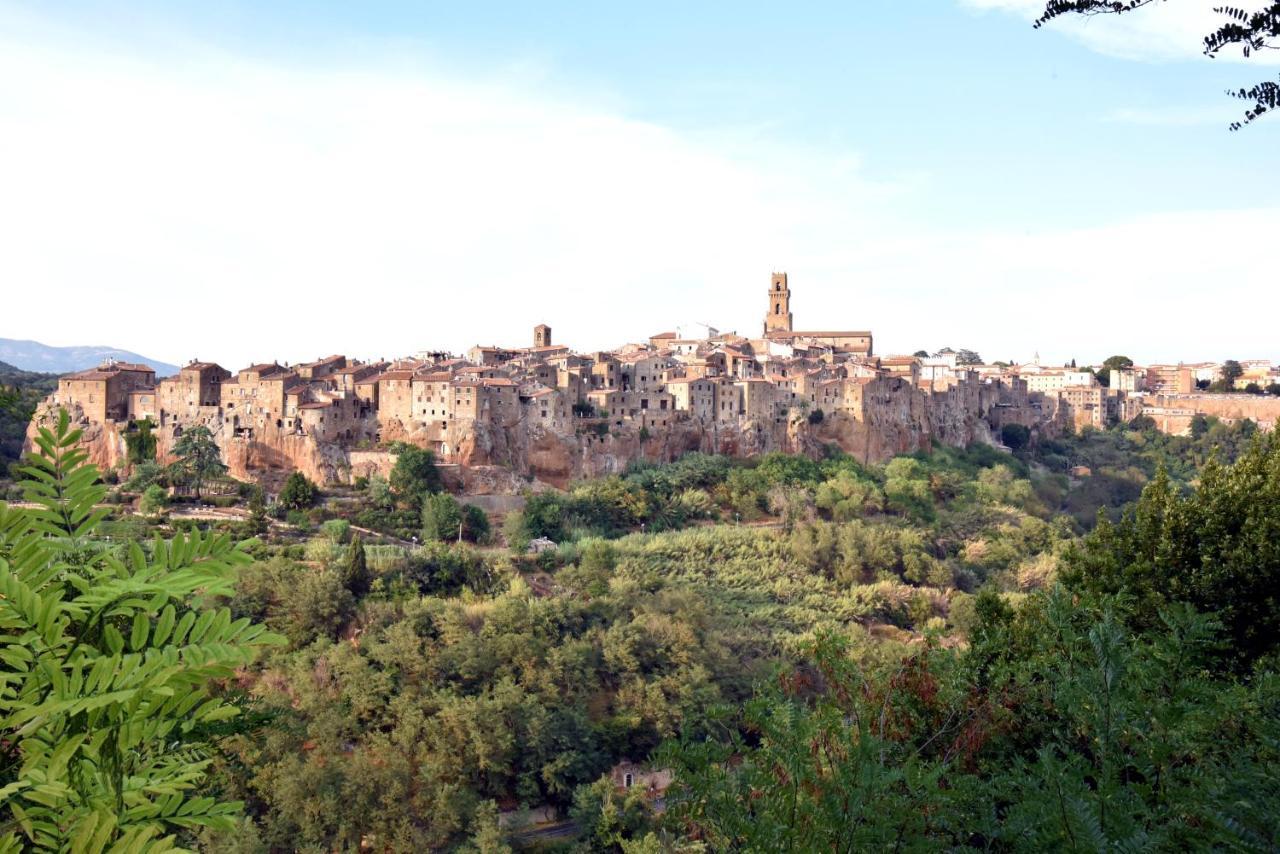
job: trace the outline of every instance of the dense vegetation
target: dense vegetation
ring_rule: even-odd
[[[943,449],[867,467],[835,451],[820,461],[774,453],[749,462],[693,453],[671,464],[636,464],[620,475],[526,496],[523,509],[496,526],[477,507],[446,494],[428,453],[402,447],[391,478],[372,477],[350,490],[322,490],[297,474],[269,508],[260,490],[245,486],[237,519],[188,519],[156,483],[135,483],[154,463],[137,463],[105,498],[121,505],[85,543],[103,561],[122,561],[153,533],[207,528],[256,537],[236,584],[207,589],[197,607],[226,608],[228,625],[261,625],[281,640],[235,677],[205,682],[212,695],[249,712],[238,727],[196,731],[209,762],[200,790],[218,804],[244,804],[238,820],[219,807],[217,827],[168,830],[178,842],[213,851],[485,850],[536,843],[499,825],[510,809],[549,806],[568,819],[567,841],[535,844],[577,850],[754,850],[893,847],[1022,850],[1219,847],[1268,849],[1276,845],[1276,650],[1280,450],[1249,427],[1206,423],[1187,439],[1122,428],[1022,446],[1014,456],[986,447]],[[623,759],[678,771],[663,815],[643,790],[621,791],[601,777]],[[1142,495],[1127,515],[1117,505]]]
[[[57,388],[57,375],[24,371],[0,361],[0,476],[2,476],[11,464],[19,459],[28,425],[39,402]]]
[[[717,738],[690,733],[663,753],[680,771],[667,824],[721,848],[750,850],[860,848],[1044,850],[1275,850],[1280,843],[1280,690],[1277,674],[1277,522],[1280,518],[1280,440],[1257,441],[1232,468],[1210,464],[1197,490],[1185,495],[1160,477],[1117,525],[1104,524],[1067,553],[1062,585],[1034,594],[1014,608],[987,591],[978,600],[966,650],[948,650],[936,643],[884,667],[857,666],[839,642],[827,637],[816,642],[810,664],[785,670],[771,687],[741,709],[725,709]]]

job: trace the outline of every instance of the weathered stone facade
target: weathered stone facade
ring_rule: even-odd
[[[1094,389],[1061,390],[1052,395],[1029,392],[1025,379],[1003,373],[984,374],[950,360],[872,356],[870,332],[796,332],[791,329],[790,290],[784,273],[773,275],[765,336],[757,340],[714,332],[700,340],[666,333],[608,352],[578,354],[551,342],[551,328],[540,324],[527,348],[475,347],[464,360],[433,352],[391,363],[361,364],[339,355],[292,367],[275,363],[254,365],[234,375],[213,363],[193,362],[156,385],[154,375],[131,366],[110,366],[66,378],[38,413],[32,429],[65,406],[85,430],[95,461],[108,468],[124,461],[124,432],[144,416],[154,421],[162,460],[185,429],[199,424],[211,430],[234,477],[271,480],[297,468],[319,482],[344,481],[388,467],[386,447],[399,440],[431,449],[441,462],[464,471],[502,469],[512,476],[487,480],[513,490],[532,479],[562,486],[577,478],[622,471],[632,459],[672,460],[691,450],[745,456],[776,450],[816,454],[831,443],[869,463],[938,443],[957,445],[987,440],[1007,422],[1052,432],[1068,423],[1101,425],[1122,411]]]

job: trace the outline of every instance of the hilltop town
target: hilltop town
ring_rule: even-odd
[[[1222,364],[1124,366],[1101,373],[1085,368],[973,363],[963,352],[878,356],[869,330],[796,330],[787,273],[771,274],[760,335],[750,337],[703,328],[697,336],[665,331],[607,352],[581,353],[554,341],[550,325],[538,324],[524,347],[474,346],[463,357],[425,351],[412,358],[362,363],[338,354],[302,364],[257,363],[234,373],[213,362],[193,361],[160,381],[147,366],[117,362],[65,376],[34,417],[31,430],[65,407],[82,427],[94,461],[108,469],[125,459],[125,435],[146,419],[154,425],[162,458],[185,429],[201,424],[210,430],[234,476],[267,481],[297,469],[320,482],[344,482],[391,466],[390,445],[400,441],[428,448],[452,472],[457,488],[473,491],[513,491],[531,479],[562,486],[577,478],[619,471],[635,458],[670,460],[693,450],[747,457],[772,450],[817,454],[832,444],[866,462],[942,444],[999,443],[1005,425],[1017,424],[1042,437],[1147,416],[1163,432],[1186,433],[1197,414],[1229,421],[1247,418],[1270,430],[1280,413],[1278,396],[1205,392],[1224,383]],[[1273,386],[1280,374],[1268,361],[1242,362],[1229,381],[1238,388]]]

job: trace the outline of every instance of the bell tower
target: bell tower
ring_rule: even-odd
[[[793,331],[793,320],[789,305],[790,295],[787,273],[783,272],[776,272],[771,275],[771,281],[769,291],[769,307],[764,322],[764,333],[766,337],[770,332],[783,331]]]

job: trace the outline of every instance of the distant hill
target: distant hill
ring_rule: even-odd
[[[55,347],[33,341],[0,338],[0,361],[24,370],[59,374],[96,367],[108,359],[145,364],[153,368],[160,377],[178,373],[178,366],[148,358],[133,352],[102,346],[79,346]]]

